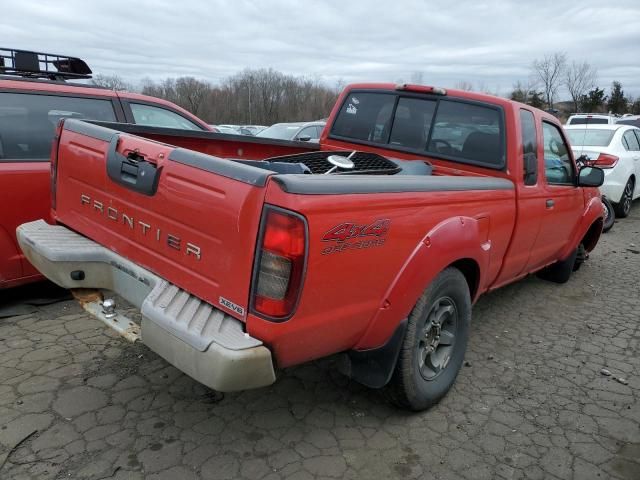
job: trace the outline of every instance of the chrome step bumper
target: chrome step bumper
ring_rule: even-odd
[[[266,386],[276,381],[271,352],[261,342],[245,333],[241,322],[194,296],[91,240],[59,225],[50,225],[41,220],[20,225],[17,230],[18,241],[27,258],[39,271],[56,284],[69,289],[103,289],[115,292],[140,309],[142,316],[142,323],[139,329],[142,342],[175,366],[203,384],[220,391],[233,391]],[[105,315],[94,301],[83,304],[86,309],[130,339],[135,339],[137,332],[133,321],[121,316]]]

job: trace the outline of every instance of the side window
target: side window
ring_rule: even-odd
[[[523,166],[524,168],[523,177],[525,185],[535,185],[537,182],[537,175],[538,165],[536,125],[533,113],[530,110],[520,109],[520,120],[522,133],[523,157]]]
[[[140,125],[190,130],[197,130],[202,131],[202,128],[179,114],[171,111],[165,108],[142,104],[134,103],[130,103],[131,108],[135,123]]]
[[[332,134],[341,137],[378,143],[386,143],[388,136],[396,96],[392,94],[368,93],[352,92],[345,100],[336,119],[332,128]]]
[[[314,138],[320,138],[324,129],[324,126],[320,125],[319,125],[315,127],[317,130],[317,136]]]
[[[50,155],[50,149],[56,126],[60,119],[67,118],[88,119],[106,121],[116,121],[116,117],[111,100],[77,97],[46,95],[22,93],[0,93],[0,160],[47,160]]]
[[[465,163],[476,164],[492,168],[502,168],[505,162],[504,145],[504,135],[500,112],[494,108],[461,102],[446,100],[440,100],[428,148],[429,152],[435,153],[459,159]]]
[[[627,150],[634,151],[640,151],[640,146],[638,140],[631,129],[623,135],[623,139],[626,141],[625,148],[627,148]]]
[[[636,136],[637,139],[639,144],[640,144],[640,129],[634,129],[633,131]]]
[[[545,175],[548,184],[567,185],[573,184],[574,172],[568,146],[565,142],[559,130],[556,126],[544,121],[542,125],[543,130],[544,148]]]
[[[435,101],[412,98],[400,98],[396,109],[389,141],[390,145],[401,146],[407,148],[425,150],[427,139],[431,125],[436,103]]]

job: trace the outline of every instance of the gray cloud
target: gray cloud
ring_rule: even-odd
[[[326,82],[383,81],[409,80],[414,72],[421,72],[424,83],[448,86],[464,81],[506,94],[516,80],[527,80],[532,60],[554,51],[565,51],[572,60],[585,60],[599,68],[599,86],[608,88],[613,79],[621,81],[626,93],[640,96],[640,64],[636,46],[640,44],[640,4],[635,0],[566,2],[562,0],[529,2],[500,0],[451,2],[410,0],[391,2],[369,0],[300,2],[294,0],[180,1],[155,0],[95,2],[74,0],[54,2],[22,0],[3,5],[0,21],[0,45],[80,56],[85,59],[96,73],[117,74],[131,81],[190,75],[216,82],[245,68],[271,67],[286,73],[318,77]]]

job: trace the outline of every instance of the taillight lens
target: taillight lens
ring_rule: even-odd
[[[56,128],[54,137],[52,142],[50,156],[50,181],[51,203],[51,208],[56,209],[57,187],[57,179],[58,157],[59,140],[63,129],[64,120],[60,120]]]
[[[252,300],[253,310],[260,315],[276,320],[284,320],[292,314],[296,306],[301,289],[304,274],[306,257],[306,223],[302,217],[292,212],[272,207],[267,207],[262,224],[261,244],[257,252],[256,272],[252,289]]]
[[[613,168],[617,163],[619,159],[617,156],[608,154],[600,153],[597,159],[595,160],[594,165],[601,168]]]

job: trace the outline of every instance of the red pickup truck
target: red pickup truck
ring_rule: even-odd
[[[343,91],[322,134],[319,150],[276,156],[267,149],[229,152],[221,159],[219,141],[192,133],[72,120],[61,122],[52,152],[52,225],[40,220],[18,227],[18,241],[28,259],[47,277],[66,288],[98,288],[115,292],[142,310],[141,327],[119,313],[112,300],[88,301],[92,312],[127,335],[140,338],[150,348],[200,382],[223,392],[262,386],[275,382],[275,367],[287,367],[340,352],[345,373],[374,389],[384,387],[395,404],[419,411],[437,402],[451,388],[464,358],[473,302],[483,293],[535,272],[555,282],[565,282],[596,245],[602,231],[603,209],[597,187],[603,182],[603,171],[589,166],[578,170],[562,129],[555,117],[517,102],[485,95],[416,85],[356,84]]]

